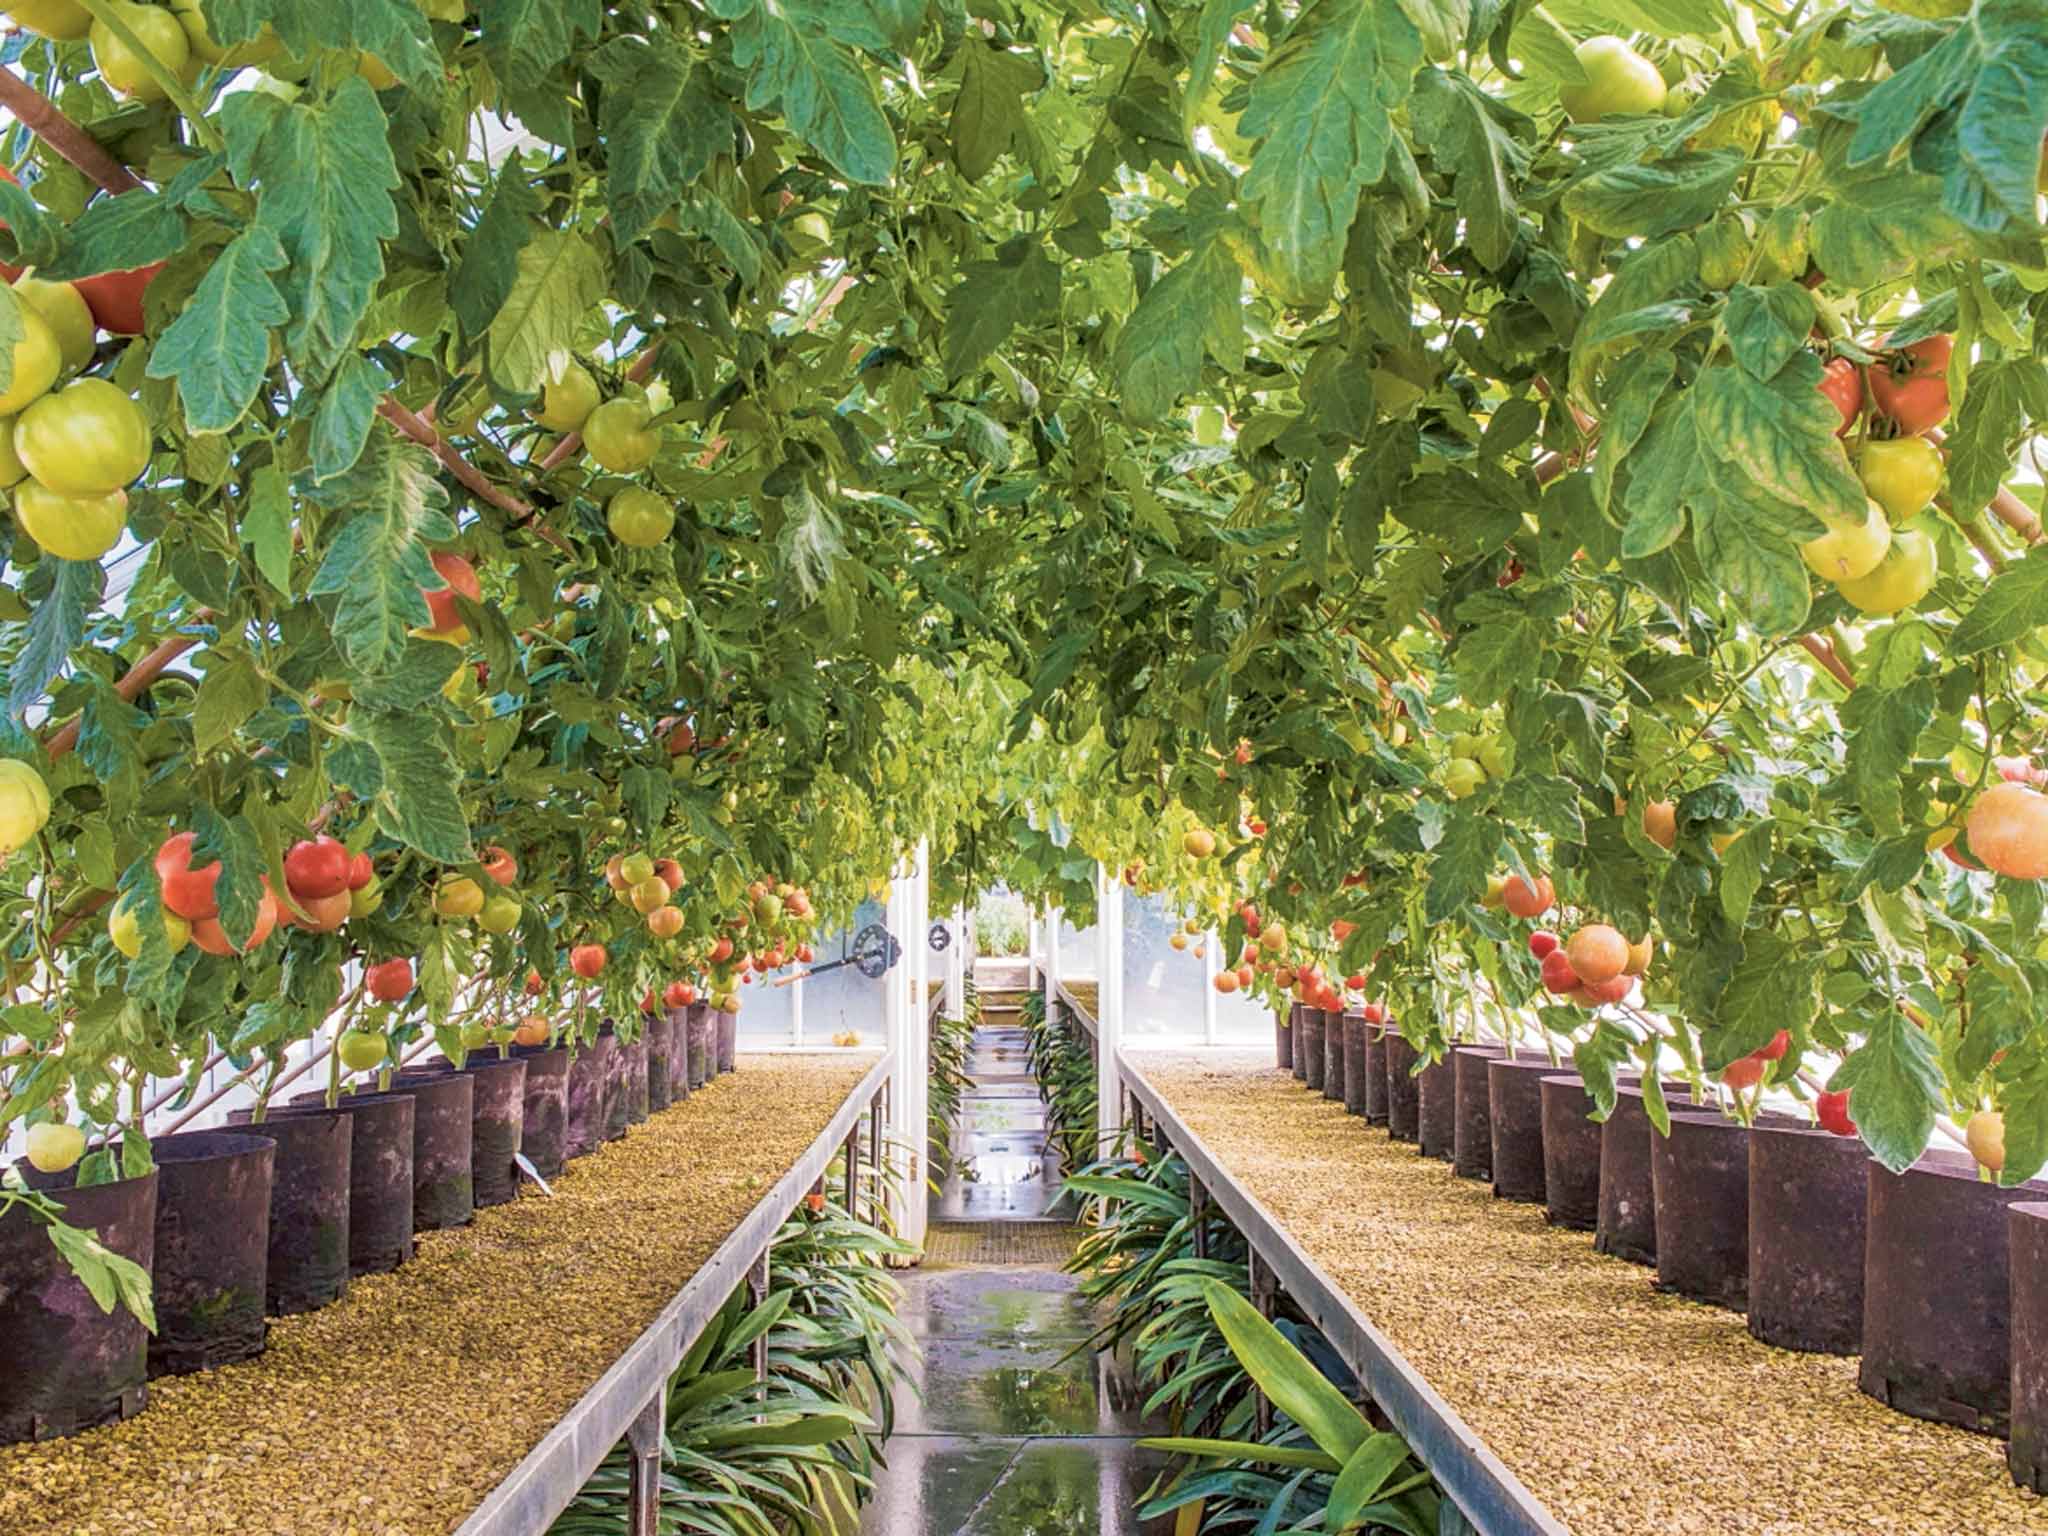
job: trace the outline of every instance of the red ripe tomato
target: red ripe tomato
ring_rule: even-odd
[[[1896,350],[1890,357],[1868,369],[1868,384],[1874,409],[1897,423],[1902,433],[1919,435],[1947,419],[1950,405],[1946,375],[1952,351],[1952,337],[1942,333]],[[1891,351],[1888,336],[1881,349]]]
[[[597,978],[603,972],[608,956],[604,946],[597,944],[584,944],[573,947],[570,952],[571,968],[577,976],[587,980]]]
[[[1790,1040],[1789,1031],[1780,1029],[1769,1044],[1754,1053],[1760,1059],[1766,1061],[1775,1061],[1783,1058],[1789,1048]]]
[[[1862,376],[1855,364],[1844,358],[1833,358],[1826,363],[1818,389],[1820,393],[1836,406],[1841,417],[1840,425],[1834,430],[1839,437],[1853,425],[1862,408],[1864,394]]]
[[[191,851],[196,840],[196,833],[186,831],[167,838],[155,855],[155,866],[162,890],[163,904],[178,916],[194,922],[215,918],[219,914],[215,887],[222,867],[218,860],[194,870],[190,864]]]
[[[762,957],[760,963],[760,968],[764,971],[778,969],[784,964],[784,957],[780,947],[769,949]]]
[[[645,1014],[652,1015],[656,1010],[658,1001],[656,992],[650,987],[643,996],[640,1006],[641,1011]]]
[[[799,944],[796,953],[796,958],[799,963],[810,964],[814,958],[814,949],[809,943]]]
[[[1850,1137],[1858,1134],[1857,1126],[1849,1111],[1849,1095],[1847,1091],[1837,1092],[1824,1091],[1819,1094],[1816,1101],[1816,1117],[1821,1128],[1837,1136]]]
[[[296,901],[323,899],[346,893],[350,889],[349,880],[351,857],[344,844],[329,836],[322,835],[311,840],[303,840],[293,845],[284,858],[284,872],[288,891]]]
[[[295,896],[293,900],[304,911],[304,917],[281,904],[281,917],[289,924],[310,932],[322,933],[337,931],[351,916],[351,899],[349,893],[343,891],[332,896],[320,898]]]
[[[1254,966],[1247,964],[1239,966],[1235,973],[1241,987],[1249,988],[1253,984],[1254,976]]]
[[[1345,978],[1345,987],[1352,991],[1362,991],[1367,983],[1367,977],[1365,973],[1353,973]]]
[[[1634,984],[1635,977],[1624,973],[1598,983],[1589,983],[1582,986],[1581,993],[1588,1004],[1594,1006],[1621,1002],[1627,997]]]
[[[660,879],[668,886],[671,893],[679,891],[684,883],[684,873],[678,862],[672,859],[663,858],[655,860],[654,867],[655,876]]]
[[[484,851],[482,866],[484,873],[501,886],[511,885],[518,878],[518,868],[515,858],[500,845],[488,845]]]
[[[730,959],[734,951],[733,943],[729,938],[721,937],[714,944],[709,953],[709,963],[715,965],[724,963]]]
[[[162,261],[142,267],[100,274],[74,280],[74,285],[85,300],[99,328],[112,334],[139,335],[145,330],[144,291],[165,266]]]
[[[1556,934],[1545,930],[1531,932],[1526,943],[1531,955],[1541,961],[1560,947],[1560,940]]]
[[[361,890],[375,878],[374,866],[367,851],[353,854],[350,860],[346,887],[352,892]]]
[[[1553,994],[1563,996],[1575,991],[1582,985],[1581,980],[1564,951],[1559,948],[1544,956],[1541,965],[1541,976],[1544,987]]]
[[[1373,1025],[1383,1025],[1387,1020],[1388,1015],[1383,1004],[1375,1003],[1366,1003],[1360,1011],[1364,1022]]]
[[[1740,1090],[1752,1087],[1761,1081],[1766,1071],[1767,1063],[1760,1055],[1752,1054],[1729,1063],[1721,1073],[1722,1081],[1732,1088]]]
[[[673,981],[665,988],[662,999],[665,1006],[671,1009],[680,1008],[688,1006],[693,996],[691,989],[682,981]]]
[[[529,970],[524,985],[525,994],[530,997],[537,997],[544,991],[544,982],[537,970]]]
[[[439,591],[421,590],[431,614],[429,628],[435,634],[451,635],[465,628],[455,601],[457,592],[473,602],[481,601],[481,587],[473,566],[463,556],[439,550],[430,557],[433,567],[447,585]]]
[[[365,974],[366,989],[373,998],[382,1003],[399,1003],[411,993],[414,983],[412,963],[406,958],[395,958],[368,967]]]

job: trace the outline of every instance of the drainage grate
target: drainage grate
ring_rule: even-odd
[[[975,1265],[1059,1265],[1073,1254],[1080,1233],[1071,1223],[1053,1221],[1000,1221],[976,1223],[934,1223],[927,1230],[925,1259],[928,1264]]]

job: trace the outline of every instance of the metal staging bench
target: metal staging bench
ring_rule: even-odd
[[[457,1536],[543,1536],[612,1448],[625,1438],[633,1448],[628,1532],[633,1536],[651,1536],[656,1531],[666,1396],[671,1374],[740,1282],[765,1292],[768,1254],[775,1234],[806,1192],[819,1184],[835,1154],[846,1150],[845,1197],[850,1206],[857,1188],[862,1141],[861,1120],[867,1118],[870,1156],[879,1148],[894,1057],[883,1055],[857,1085],[821,1133],[643,1333],[458,1528]]]

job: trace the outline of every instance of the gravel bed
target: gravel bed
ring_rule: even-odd
[[[1647,1270],[1593,1253],[1590,1235],[1549,1227],[1539,1207],[1501,1201],[1275,1071],[1268,1052],[1133,1053],[1139,1067],[1191,1128],[1512,1471],[1577,1536],[2041,1536],[2048,1531],[2048,1502],[2011,1483],[2001,1441],[1898,1416],[1856,1390],[1856,1360],[1779,1351],[1753,1340],[1739,1314],[1655,1293]]]
[[[150,1407],[134,1420],[43,1445],[0,1447],[0,1536],[429,1536],[454,1530],[645,1328],[817,1136],[874,1061],[871,1053],[742,1057],[740,1068],[566,1169],[550,1201],[529,1188],[512,1204],[480,1211],[469,1228],[420,1234],[417,1259],[395,1272],[356,1280],[343,1300],[315,1313],[272,1321],[267,1353],[248,1364],[152,1382]]]

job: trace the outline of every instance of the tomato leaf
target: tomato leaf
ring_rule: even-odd
[[[1863,1041],[1842,1062],[1828,1084],[1830,1091],[1849,1091],[1848,1108],[1866,1145],[1879,1162],[1895,1174],[1905,1171],[1925,1150],[1943,1099],[1943,1079],[1932,1040],[1894,1007],[1883,1007],[1873,1014]]]
[[[387,715],[361,710],[351,717],[348,729],[375,754],[381,769],[381,783],[375,801],[378,824],[385,832],[433,860],[448,863],[470,861],[474,854],[459,792],[461,773],[449,748],[445,726],[428,714]]]
[[[962,283],[949,295],[942,347],[948,378],[960,379],[1007,340],[1014,328],[1030,319],[1057,315],[1060,298],[1060,273],[1038,242],[1023,236],[998,248],[993,260],[970,263],[962,269]]]
[[[1803,348],[1815,318],[1812,298],[1799,283],[1782,283],[1763,290],[1743,283],[1730,290],[1725,319],[1730,348],[1738,364],[1757,380],[1769,381]]]
[[[1959,657],[2011,645],[2040,627],[2048,613],[2048,546],[2037,546],[1990,581],[1950,636],[1950,653]]]
[[[1432,68],[1419,73],[1411,106],[1417,136],[1429,145],[1433,161],[1454,175],[1454,194],[1473,252],[1487,268],[1497,270],[1506,262],[1520,227],[1515,185],[1528,167],[1528,152],[1516,135],[1533,136],[1534,124],[1475,86],[1468,78]]]
[[[575,355],[580,328],[587,313],[605,294],[605,267],[591,242],[572,231],[537,231],[517,254],[517,275],[506,298],[489,323],[487,339],[490,376],[500,388],[516,395],[537,395],[545,382],[558,378]]]
[[[1245,138],[1260,141],[1238,190],[1266,241],[1274,276],[1290,299],[1306,300],[1326,294],[1339,266],[1362,189],[1381,179],[1394,130],[1391,114],[1405,103],[1423,56],[1420,34],[1392,0],[1318,0],[1304,9],[1264,60],[1236,129]]]
[[[384,433],[373,435],[370,447],[352,470],[319,486],[318,497],[331,505],[356,509],[336,526],[309,594],[335,597],[333,638],[353,669],[366,676],[381,672],[405,645],[407,630],[431,620],[422,590],[444,586],[429,561],[428,542],[451,539],[455,528],[443,509],[447,496],[432,474],[424,451]]]
[[[1118,336],[1113,361],[1126,412],[1138,420],[1155,420],[1165,414],[1181,394],[1196,389],[1205,352],[1230,369],[1242,365],[1243,349],[1242,271],[1221,241],[1212,239],[1148,290]]]
[[[175,380],[188,428],[196,432],[228,432],[246,415],[270,367],[270,330],[287,322],[291,311],[272,274],[285,269],[289,258],[273,232],[259,225],[246,229],[217,254],[186,309],[162,332],[148,358],[148,377]]]
[[[1701,223],[1721,207],[1747,162],[1738,150],[1713,150],[1682,154],[1654,164],[1626,164],[1596,171],[1577,180],[1566,190],[1560,203],[1564,211],[1598,233],[1614,238],[1663,236]]]
[[[1853,797],[1881,833],[1896,833],[1902,828],[1901,783],[1920,735],[1933,720],[1936,702],[1934,682],[1923,677],[1893,690],[1866,686],[1857,688],[1840,708],[1844,723],[1850,730],[1847,758],[1848,778]]]
[[[853,181],[879,185],[889,181],[896,168],[897,145],[872,81],[860,62],[818,29],[815,17],[808,26],[761,6],[739,19],[732,31],[734,62],[748,73],[746,104],[751,111],[779,109],[792,131]]]
[[[1426,919],[1433,924],[1447,921],[1463,907],[1476,900],[1485,892],[1487,876],[1497,868],[1502,840],[1501,828],[1492,818],[1455,808],[1431,859],[1425,905]]]
[[[1014,142],[1023,117],[1024,96],[1044,84],[1044,70],[1036,57],[1000,48],[971,35],[960,48],[960,80],[949,122],[949,136],[955,168],[971,182],[981,180]]]
[[[448,285],[449,303],[464,336],[472,339],[483,334],[511,294],[520,272],[520,254],[534,234],[542,200],[527,178],[518,153],[508,154],[499,170],[492,196],[470,237]]]
[[[704,72],[693,67],[690,51],[669,37],[642,38],[627,36],[616,39],[593,54],[589,67],[605,85],[601,123],[607,140],[606,197],[620,242],[635,241],[662,214],[675,207],[684,189],[699,179],[717,155],[732,152],[734,122],[727,100],[713,88]]]

